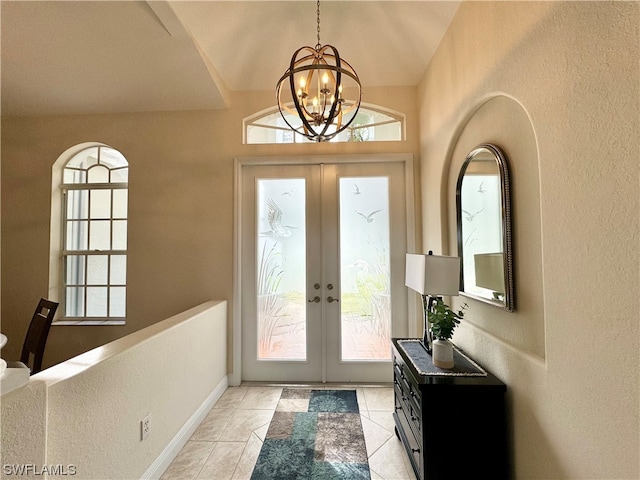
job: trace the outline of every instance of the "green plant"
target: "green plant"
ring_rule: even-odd
[[[457,312],[451,309],[441,298],[437,298],[433,306],[431,311],[427,311],[427,318],[430,325],[434,337],[440,339],[451,339],[454,330],[460,322],[464,315],[464,310],[469,307],[465,302]]]

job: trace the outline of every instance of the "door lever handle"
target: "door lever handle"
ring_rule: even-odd
[[[330,303],[335,302],[339,302],[339,299],[335,298],[331,297],[333,296],[328,296],[327,298],[327,302]]]
[[[308,303],[319,303],[321,300],[322,299],[318,296],[316,296],[312,299],[308,299]]]

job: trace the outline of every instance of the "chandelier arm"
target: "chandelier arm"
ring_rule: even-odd
[[[334,119],[336,115],[335,113],[336,109],[339,104],[339,98],[336,98],[334,102],[332,102],[330,110],[328,115],[324,121],[324,127],[321,131],[320,136],[324,137],[327,131],[332,124]],[[334,53],[334,58],[336,62],[335,68],[336,74],[335,84],[336,92],[334,93],[338,94],[341,79],[341,75],[342,71],[341,67],[339,54],[336,48],[330,45],[328,45],[323,48],[329,47]],[[325,69],[332,66],[328,65],[325,65]],[[332,68],[328,68],[330,70],[335,70]],[[323,118],[324,116],[324,108],[323,110]]]
[[[289,73],[289,82],[295,107],[299,117],[303,123],[305,131],[309,129],[313,130],[308,120],[310,116],[305,106],[300,104],[302,100],[297,98],[296,91],[294,80],[295,74],[297,72],[296,65],[297,63],[296,58],[299,52],[310,48],[305,46],[297,50],[292,57],[290,64]],[[307,59],[308,57],[302,57]]]
[[[294,111],[281,102],[281,88],[287,75],[285,75],[279,82],[277,88],[277,103],[282,117],[284,121],[289,127],[293,131],[302,135],[309,138],[313,138],[306,133],[301,132],[297,129],[302,128],[307,132],[307,126],[303,125],[300,127],[295,127],[288,121],[283,109],[287,112],[292,114],[297,113],[299,118],[303,118],[298,108],[294,113]]]

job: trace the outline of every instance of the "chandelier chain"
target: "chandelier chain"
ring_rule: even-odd
[[[320,0],[317,0],[317,39],[316,50],[318,50],[321,48],[320,37]]]

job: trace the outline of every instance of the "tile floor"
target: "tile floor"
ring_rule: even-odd
[[[264,386],[243,385],[228,388],[163,475],[160,480],[190,480],[203,479],[214,480],[249,479],[258,456],[272,416],[281,394],[282,386]],[[415,480],[407,455],[394,432],[393,409],[393,387],[349,387],[325,385],[316,388],[356,388],[372,480]]]

